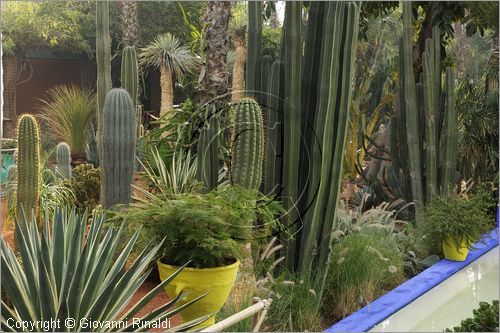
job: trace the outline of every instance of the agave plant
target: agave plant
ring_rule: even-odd
[[[172,195],[184,193],[200,192],[201,188],[201,183],[196,179],[197,169],[197,163],[191,156],[189,149],[186,154],[182,150],[175,153],[172,157],[170,167],[166,164],[157,148],[156,147],[151,149],[150,157],[151,161],[146,160],[145,162],[139,161],[150,184],[156,192],[167,198]],[[139,188],[135,188],[147,196],[151,194],[147,191]]]
[[[103,229],[105,218],[103,214],[95,214],[87,228],[87,214],[80,216],[73,210],[57,209],[50,218],[46,216],[43,230],[38,232],[36,220],[29,221],[19,218],[16,228],[18,256],[4,240],[0,238],[2,287],[11,305],[2,300],[0,321],[2,331],[17,331],[13,323],[26,322],[35,323],[35,327],[24,328],[31,331],[42,331],[41,321],[59,320],[61,327],[51,327],[56,330],[83,331],[89,320],[101,322],[114,321],[116,325],[109,327],[91,327],[93,331],[146,331],[147,327],[139,325],[139,321],[131,319],[171,281],[175,278],[185,265],[134,304],[128,303],[149,274],[148,267],[155,258],[162,244],[146,247],[128,269],[124,269],[128,257],[140,233],[140,229],[136,231],[121,251],[123,225],[119,228]],[[160,321],[170,318],[184,309],[204,295],[184,305],[174,307],[186,295],[181,293],[178,297],[150,312],[140,319],[140,323]],[[206,320],[207,316],[176,327],[177,330],[190,328]],[[69,323],[72,327],[64,327],[64,323]]]
[[[95,96],[90,90],[83,90],[75,86],[60,85],[53,88],[48,91],[49,100],[42,100],[39,109],[46,124],[59,141],[65,141],[71,146],[72,160],[80,160],[85,158],[85,148],[90,122],[94,115],[96,108],[96,101]]]

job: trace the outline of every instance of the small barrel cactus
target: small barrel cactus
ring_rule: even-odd
[[[17,182],[16,199],[17,215],[19,219],[23,215],[23,209],[27,220],[31,220],[33,213],[37,211],[39,199],[40,173],[40,151],[39,128],[36,120],[32,115],[24,114],[18,119],[17,132],[18,147],[17,156]]]
[[[129,204],[131,195],[131,185],[133,177],[136,146],[136,128],[135,109],[132,100],[126,90],[121,88],[114,88],[107,94],[103,110],[103,123],[99,141],[100,149],[101,187],[101,202],[104,208],[109,208],[117,204]]]
[[[264,150],[265,150],[263,122],[262,113],[258,104],[254,99],[248,98],[243,98],[236,103],[233,110],[234,114],[234,124],[232,136],[231,176],[232,183],[250,189],[258,190],[262,180]]]
[[[57,162],[56,169],[62,178],[71,178],[72,171],[71,164],[71,153],[69,145],[65,142],[60,142],[56,148],[56,158]]]

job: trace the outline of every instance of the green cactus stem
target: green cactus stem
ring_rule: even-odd
[[[71,164],[71,153],[69,145],[65,142],[60,142],[56,147],[56,162],[57,160],[56,168],[59,174],[63,178],[71,178],[72,171]]]
[[[135,117],[136,113],[132,100],[126,90],[121,88],[115,88],[110,91],[106,97],[103,113],[103,125],[99,140],[100,150],[103,154],[100,156],[101,180],[101,202],[104,208],[110,208],[117,204],[129,204],[131,195],[131,185],[133,178],[136,144],[136,121]]]
[[[134,47],[130,46],[126,46],[123,50],[122,54],[121,71],[121,85],[129,94],[131,98],[134,105],[137,105],[138,101],[138,84],[139,80],[138,69],[137,57],[136,52]]]
[[[262,112],[258,104],[254,99],[248,98],[242,98],[234,106],[234,124],[232,136],[231,165],[231,179],[232,183],[250,189],[258,190],[262,180],[263,164],[264,152],[265,148],[264,143],[264,130],[263,125]]]
[[[17,215],[19,219],[23,215],[23,209],[27,220],[29,221],[37,214],[39,203],[40,175],[40,140],[38,123],[32,115],[24,114],[19,117],[17,128],[18,151],[17,156],[17,182],[16,199]]]

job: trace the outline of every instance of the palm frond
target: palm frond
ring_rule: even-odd
[[[197,57],[193,54],[189,48],[181,44],[180,40],[175,36],[169,33],[165,33],[157,36],[150,44],[145,47],[140,49],[139,60],[141,66],[146,66],[159,67],[164,66],[172,73],[178,76],[182,75],[183,73],[190,72],[195,69],[199,61]]]

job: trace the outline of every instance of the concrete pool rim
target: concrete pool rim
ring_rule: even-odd
[[[448,261],[444,259],[390,291],[364,307],[325,330],[327,332],[366,332],[382,321],[430,290],[486,253],[499,245],[498,228],[496,228],[487,233],[481,241],[475,243],[473,247],[470,251],[465,261],[461,262]]]

